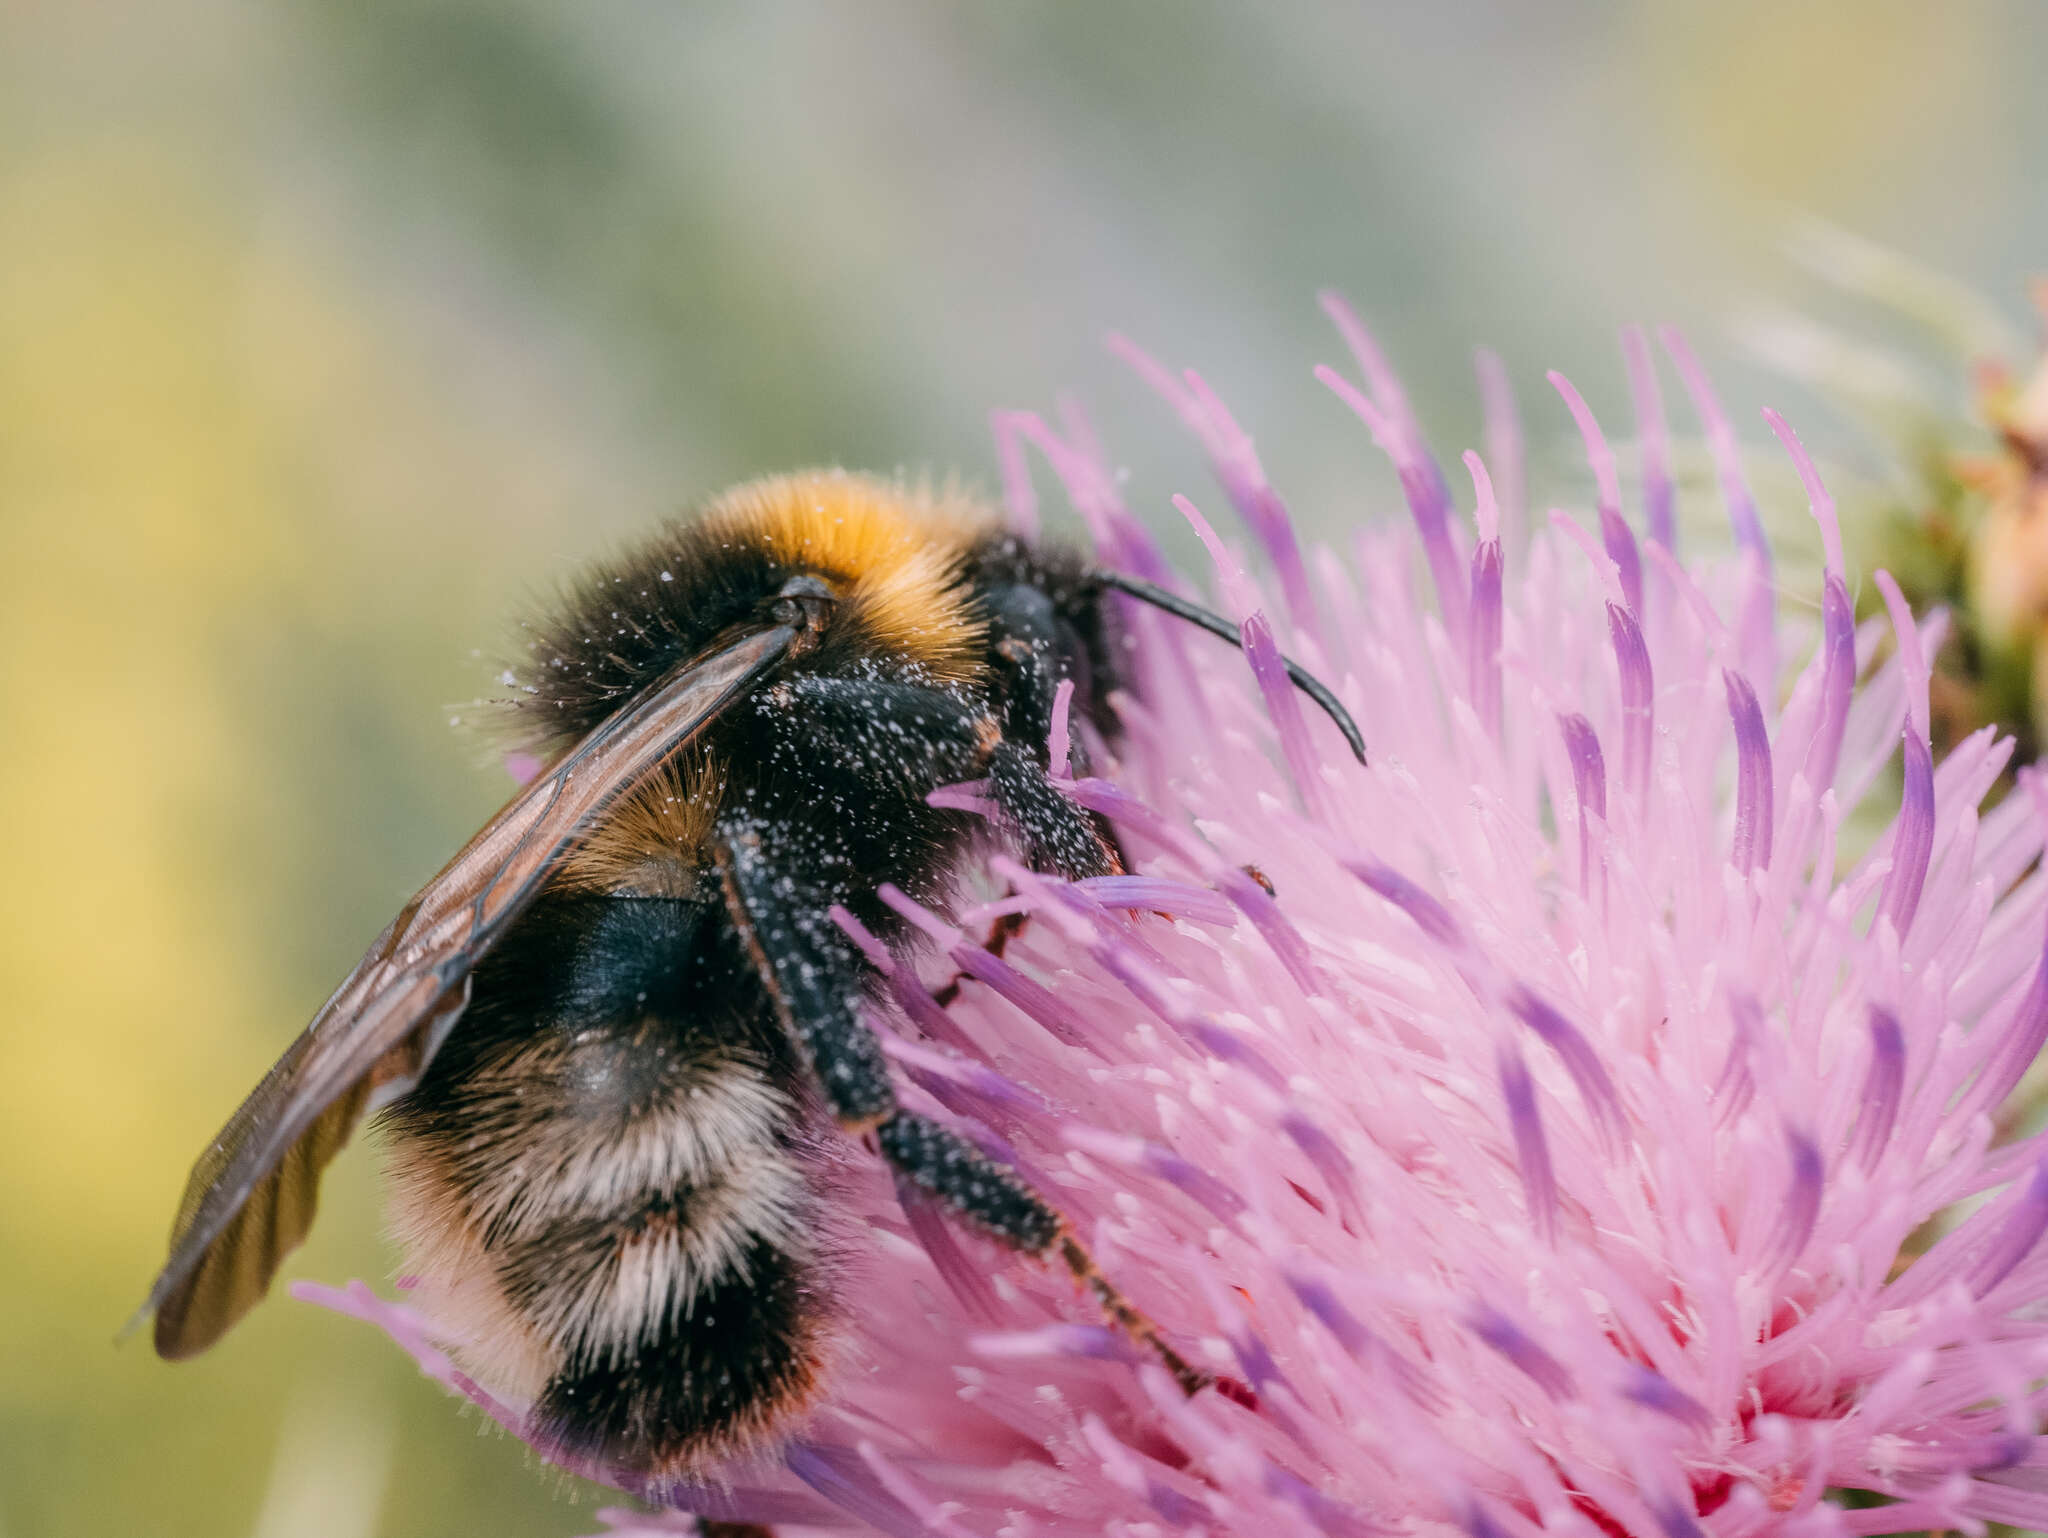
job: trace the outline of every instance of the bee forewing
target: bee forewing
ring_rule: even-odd
[[[232,1117],[192,1170],[172,1233],[170,1256],[140,1312],[156,1311],[155,1348],[168,1359],[189,1356],[209,1346],[262,1297],[283,1256],[303,1239],[313,1219],[320,1173],[365,1115],[411,1090],[467,1002],[470,973],[609,805],[690,740],[782,657],[801,632],[780,625],[746,633],[681,667],[673,678],[606,722],[524,789],[412,900]]]

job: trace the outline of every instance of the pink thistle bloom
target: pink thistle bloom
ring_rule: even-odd
[[[876,951],[900,1006],[886,1022],[907,1106],[961,1127],[1059,1203],[1111,1276],[1220,1387],[1187,1399],[1162,1368],[1103,1327],[1067,1278],[960,1231],[850,1144],[845,1198],[869,1226],[840,1381],[797,1438],[719,1484],[639,1490],[669,1514],[606,1514],[618,1533],[687,1532],[687,1516],[889,1535],[1328,1534],[1824,1535],[2048,1525],[2048,1140],[2015,1136],[2000,1114],[2048,1035],[2043,781],[1980,811],[2012,748],[1986,730],[1932,762],[1926,668],[1940,619],[1915,618],[1882,574],[1890,620],[1856,629],[1830,500],[1789,427],[1769,419],[1805,481],[1828,554],[1823,591],[1787,622],[1727,421],[1682,341],[1664,338],[1720,470],[1735,555],[1711,561],[1675,550],[1661,398],[1644,339],[1627,346],[1645,476],[1634,524],[1600,425],[1568,382],[1552,377],[1585,442],[1598,493],[1593,515],[1526,516],[1517,430],[1499,363],[1483,363],[1492,469],[1471,453],[1468,517],[1365,328],[1331,300],[1364,382],[1320,371],[1395,463],[1412,519],[1350,532],[1348,557],[1300,541],[1245,432],[1203,381],[1117,345],[1195,432],[1275,579],[1269,597],[1194,503],[1176,500],[1209,549],[1250,665],[1150,610],[1130,615],[1136,688],[1110,768],[1068,789],[1115,823],[1137,873],[1067,885],[993,855],[985,888],[1015,895],[941,916],[902,903],[932,942],[919,967]],[[1013,517],[1035,520],[1025,448],[1045,456],[1109,563],[1168,576],[1083,424],[1006,412],[997,422]],[[302,1290],[388,1328],[439,1379],[475,1395],[425,1321],[357,1287]],[[1368,768],[1285,681],[1280,648],[1333,685],[1371,740]],[[1839,831],[1899,762],[1903,803],[1872,848],[1848,858]],[[1033,916],[1003,959],[977,949],[996,911]],[[944,1011],[929,990],[957,968],[972,979]],[[485,1404],[517,1430],[521,1406]]]

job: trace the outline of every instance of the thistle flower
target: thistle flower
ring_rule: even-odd
[[[932,941],[920,967],[875,951],[894,992],[888,1036],[910,1106],[960,1126],[1059,1202],[1114,1279],[1221,1388],[1186,1399],[1165,1371],[1102,1327],[1067,1279],[962,1233],[851,1149],[847,1189],[870,1229],[844,1378],[796,1440],[720,1484],[639,1490],[667,1512],[605,1514],[616,1533],[682,1532],[706,1518],[899,1535],[1328,1534],[1830,1535],[2048,1524],[2048,1137],[2012,1135],[2000,1113],[2048,1034],[2047,783],[1979,812],[2012,747],[1985,730],[1932,759],[1926,661],[1941,632],[1880,575],[1888,618],[1855,624],[1830,499],[1789,427],[1769,419],[1804,480],[1828,558],[1814,625],[1783,621],[1730,428],[1682,342],[1665,338],[1721,467],[1735,556],[1680,558],[1661,453],[1645,455],[1647,536],[1626,516],[1613,454],[1578,393],[1551,377],[1582,434],[1599,496],[1591,519],[1555,511],[1525,531],[1514,426],[1498,366],[1488,366],[1493,467],[1467,453],[1474,512],[1463,513],[1372,338],[1332,300],[1365,382],[1320,371],[1397,467],[1411,520],[1350,531],[1349,557],[1299,542],[1247,436],[1204,382],[1118,345],[1192,428],[1275,577],[1269,595],[1195,503],[1175,500],[1210,552],[1249,666],[1147,612],[1130,616],[1138,682],[1110,768],[1067,788],[1116,824],[1135,874],[1065,885],[995,854],[985,875],[1007,897],[940,915],[892,897]],[[998,419],[1014,518],[1035,519],[1023,451],[1041,451],[1107,559],[1158,577],[1166,568],[1084,428],[1008,413]],[[419,1318],[359,1285],[307,1294],[383,1325],[440,1379],[472,1395]],[[1368,768],[1285,685],[1280,648],[1334,684],[1372,741]],[[1837,830],[1897,759],[1905,793],[1876,846],[1845,856]],[[1644,442],[1665,441],[1648,346],[1629,338]],[[1032,922],[1001,959],[976,948],[986,918],[1017,910]],[[972,979],[945,1010],[930,989],[957,967]],[[484,1406],[517,1431],[521,1406]]]

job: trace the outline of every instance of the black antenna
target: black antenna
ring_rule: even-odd
[[[1102,584],[1187,621],[1236,646],[1242,647],[1240,628],[1219,615],[1142,579],[1110,571],[1099,571],[1092,574]],[[1289,658],[1281,658],[1291,681],[1317,704],[1338,727],[1360,764],[1367,763],[1366,747],[1359,728],[1328,687]]]

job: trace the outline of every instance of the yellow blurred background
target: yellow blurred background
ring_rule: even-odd
[[[2012,309],[2048,254],[2048,12],[2033,4],[1416,5],[629,4],[0,0],[0,807],[6,808],[0,951],[0,1537],[320,1538],[594,1532],[596,1502],[446,1400],[367,1328],[277,1299],[206,1359],[173,1369],[114,1333],[147,1287],[189,1160],[385,920],[508,789],[469,717],[523,599],[653,518],[740,476],[816,462],[993,473],[984,414],[1077,390],[1132,469],[1134,502],[1158,522],[1172,490],[1210,496],[1161,409],[1099,351],[1111,326],[1209,375],[1256,434],[1274,479],[1325,526],[1385,502],[1390,479],[1308,368],[1335,355],[1312,294],[1336,283],[1372,318],[1448,451],[1476,440],[1468,349],[1490,341],[1514,368],[1542,463],[1571,464],[1540,370],[1564,367],[1618,429],[1624,418],[1614,326],[1638,318],[1686,323],[1743,406],[1769,395],[1826,441],[1824,413],[1731,358],[1726,317],[1753,297],[1802,301],[1779,242],[1795,216],[1820,214],[1954,274]],[[371,1152],[359,1149],[330,1178],[323,1225],[291,1274],[384,1279]]]

